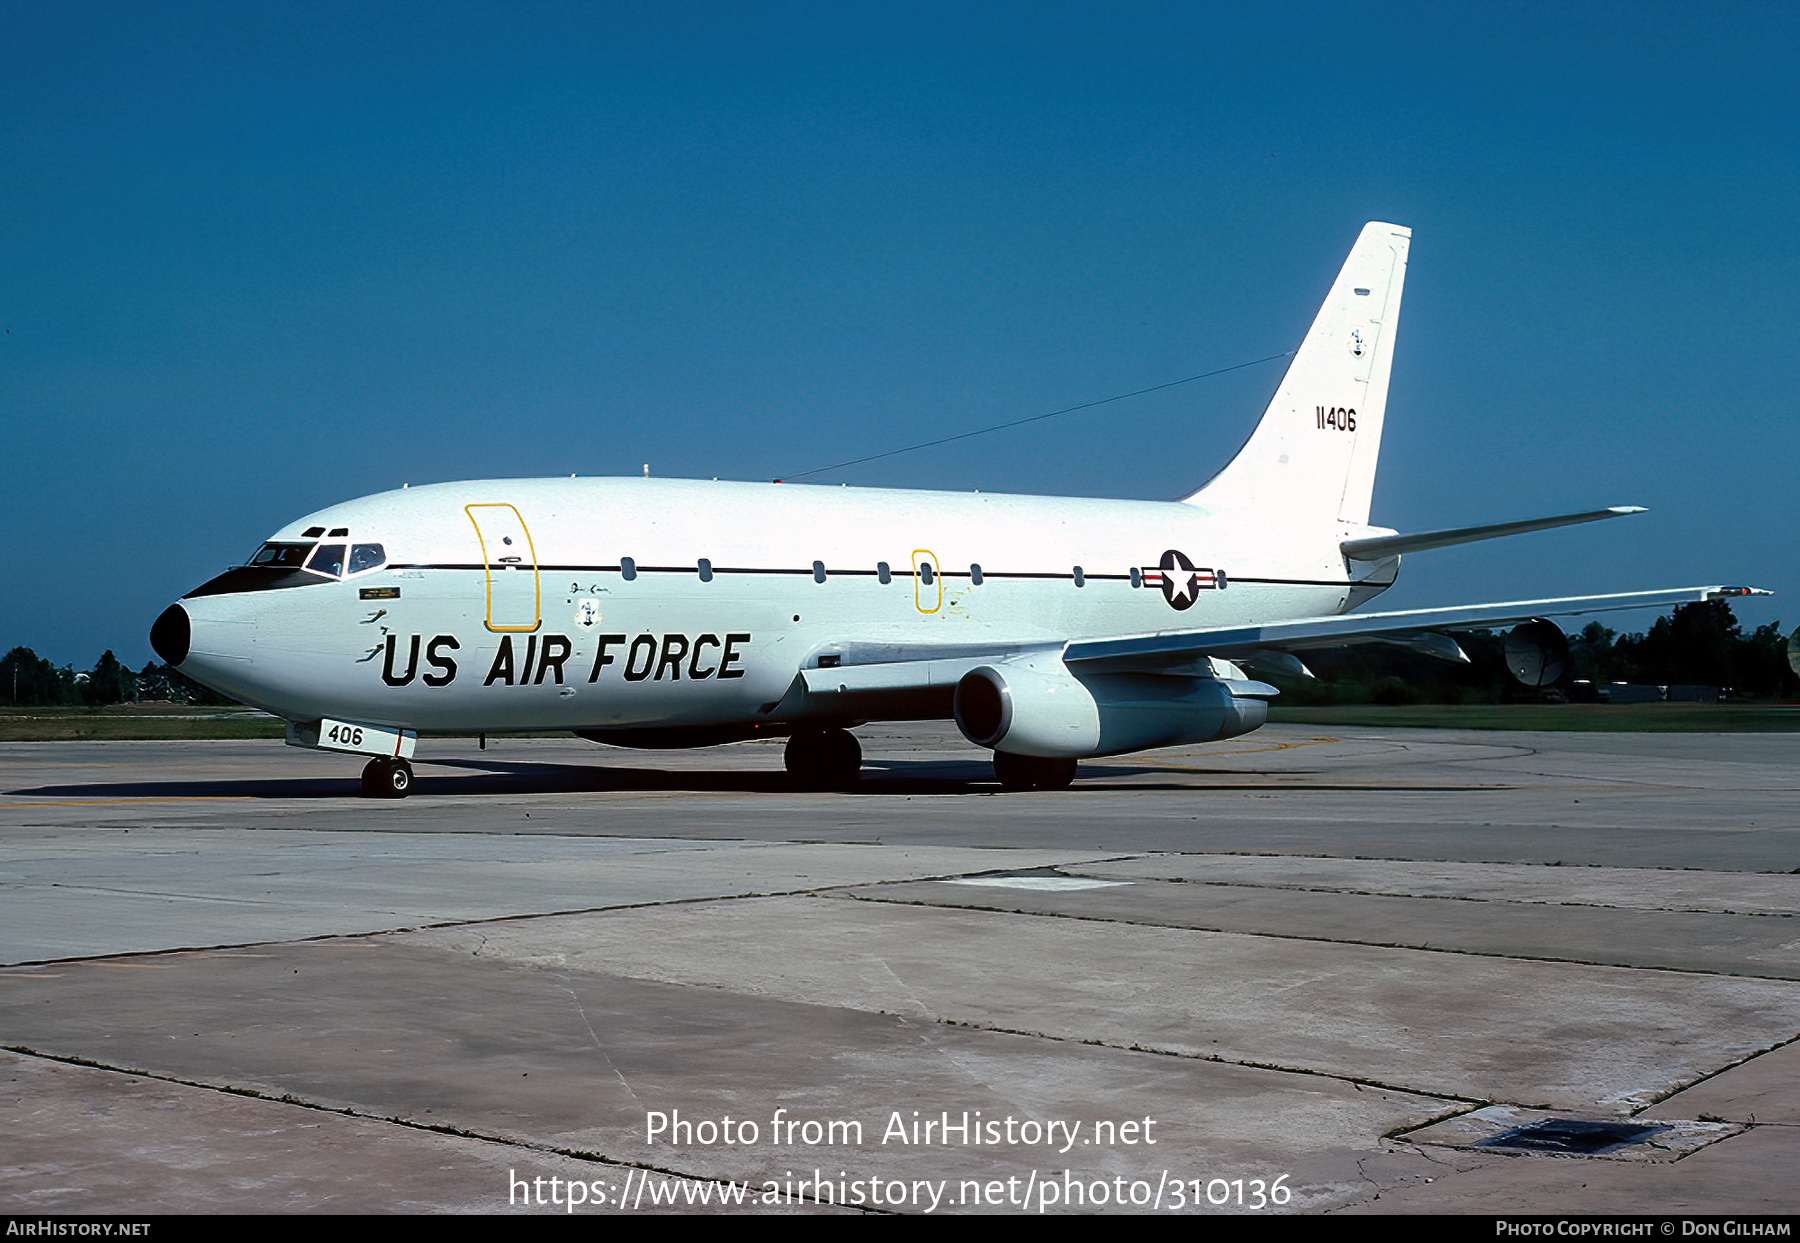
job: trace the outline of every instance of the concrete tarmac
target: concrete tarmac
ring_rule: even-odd
[[[258,742],[0,745],[0,1211],[13,1213],[785,1211],[1546,1212],[1793,1213],[1800,1142],[1800,735],[1547,734],[1272,727],[1229,743],[1090,762],[1071,791],[1001,794],[983,755],[936,723],[864,728],[865,781],[854,794],[791,793],[772,742],[663,755],[557,741],[423,742],[414,796],[396,803],[359,797],[356,760]],[[1624,1125],[1592,1156],[1484,1144],[1543,1122]]]

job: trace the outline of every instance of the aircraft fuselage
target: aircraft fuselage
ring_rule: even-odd
[[[180,602],[190,625],[183,672],[231,696],[291,719],[346,718],[423,732],[684,727],[823,719],[947,715],[948,696],[913,691],[875,709],[866,699],[836,706],[795,688],[802,670],[880,661],[882,652],[1052,650],[1073,639],[1338,613],[1380,592],[1395,564],[1346,563],[1331,531],[1312,542],[1188,504],[623,478],[482,481],[409,488],[336,505],[287,525],[265,544],[295,564],[284,580],[208,584]],[[327,576],[303,569],[341,550],[380,548],[380,566]]]

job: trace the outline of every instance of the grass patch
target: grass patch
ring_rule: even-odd
[[[0,742],[149,740],[153,741],[275,739],[285,737],[285,721],[241,707],[207,707],[139,704],[92,709],[54,707],[0,710]]]
[[[1283,707],[1278,702],[1270,707],[1270,723],[1330,726],[1604,732],[1675,732],[1708,733],[1800,731],[1800,703],[1693,704],[1661,703],[1627,705],[1585,704],[1449,705],[1344,705],[1313,707]]]
[[[46,707],[0,709],[0,742],[93,741],[165,741],[285,739],[285,721],[241,706],[211,707],[160,703],[111,706],[106,708]],[[489,738],[570,740],[570,733],[566,730],[490,733]],[[475,740],[476,734],[454,734],[445,736]]]

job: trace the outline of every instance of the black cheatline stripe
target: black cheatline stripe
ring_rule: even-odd
[[[811,577],[813,572],[811,568],[795,569],[751,567],[714,567],[715,576],[727,574],[752,575],[797,575]]]
[[[1270,585],[1297,585],[1343,587],[1387,587],[1392,585],[1394,580],[1381,581],[1323,580],[1279,578],[1260,578],[1231,574],[1228,580],[1234,585],[1252,583]]]
[[[1390,587],[1394,580],[1378,581],[1326,580],[1258,577],[1230,574],[1227,580],[1233,584],[1294,585],[1337,587]],[[715,567],[712,574],[797,576],[812,577],[812,568],[732,567]],[[393,563],[380,568],[391,570],[483,571],[490,568],[480,563]],[[990,570],[983,567],[982,579],[1073,580],[1073,573],[1006,571]],[[537,567],[539,573],[618,573],[622,567],[616,565],[545,565]],[[698,566],[638,566],[636,573],[698,575]],[[827,567],[827,577],[876,577],[879,571],[871,569],[834,569]],[[1130,574],[1113,574],[1084,571],[1084,579],[1092,581],[1129,581]],[[937,570],[939,578],[971,578],[970,571]],[[917,570],[895,568],[890,570],[890,578],[917,577]],[[1159,574],[1160,570],[1151,570],[1144,575]]]

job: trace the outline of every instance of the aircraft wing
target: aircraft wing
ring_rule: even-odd
[[[1281,620],[1257,625],[1160,632],[1038,645],[838,645],[821,650],[800,673],[799,686],[815,704],[832,700],[850,715],[910,714],[938,709],[965,674],[984,665],[1057,653],[1074,673],[1173,671],[1209,657],[1247,661],[1254,656],[1375,642],[1398,643],[1455,659],[1463,658],[1453,642],[1439,637],[1443,632],[1498,628],[1542,618],[1671,605],[1769,592],[1743,586],[1702,586],[1655,591],[1510,602],[1381,613],[1360,613]],[[1273,687],[1250,688],[1245,693],[1274,694]]]
[[[1063,652],[1063,659],[1076,672],[1146,671],[1171,668],[1206,657],[1242,660],[1260,652],[1291,652],[1364,643],[1422,640],[1435,632],[1489,629],[1545,618],[1645,607],[1655,607],[1769,593],[1760,589],[1738,586],[1704,586],[1653,591],[1511,602],[1380,613],[1358,613],[1284,620],[1249,626],[1162,632],[1069,642]]]

